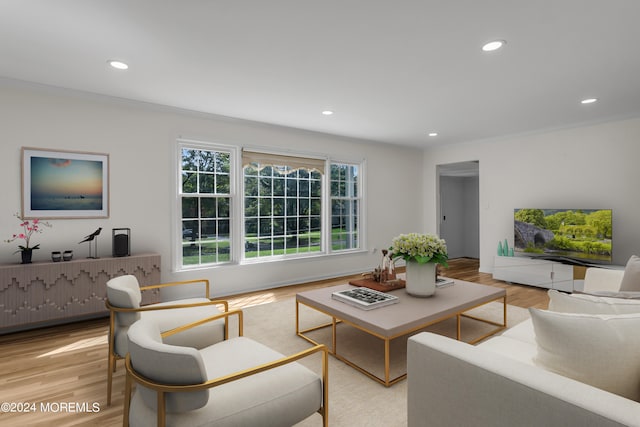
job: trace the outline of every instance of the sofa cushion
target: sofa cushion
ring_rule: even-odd
[[[640,291],[617,291],[619,292],[612,291],[594,291],[586,293],[586,294],[603,297],[615,298],[630,299],[640,299]]]
[[[625,268],[624,273],[621,284],[619,290],[622,291],[640,291],[640,256],[632,255],[628,261]]]
[[[503,335],[491,338],[477,345],[477,347],[480,347],[484,350],[501,355],[505,357],[525,363],[529,365],[535,366],[533,360],[537,353],[537,347],[535,343],[525,342],[520,340],[507,337]]]
[[[640,401],[640,321],[640,314],[608,315],[596,315],[555,312],[530,308],[530,312],[535,332],[538,350],[533,362],[542,368],[633,400]]]
[[[535,334],[533,329],[533,325],[530,319],[528,319],[514,326],[509,328],[501,334],[501,336],[510,338],[534,345],[536,345]]]
[[[549,305],[549,311],[568,313],[599,314],[621,314],[640,313],[640,299],[628,299],[605,297],[583,294],[567,294],[554,290],[549,290],[548,295],[550,300]]]

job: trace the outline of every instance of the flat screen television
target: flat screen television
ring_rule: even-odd
[[[596,264],[612,264],[612,209],[514,209],[514,250],[517,255],[536,257],[581,265]]]

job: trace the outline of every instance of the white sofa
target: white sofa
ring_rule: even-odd
[[[530,319],[476,346],[474,346],[431,333],[421,333],[409,338],[407,360],[408,384],[408,423],[409,427],[424,426],[434,427],[441,426],[581,426],[640,426],[640,402],[612,393],[540,367],[534,322]],[[585,292],[601,289],[609,293],[616,292],[622,279],[622,272],[613,270],[598,269],[587,273],[585,280]],[[556,296],[559,301],[567,298],[591,304],[594,299],[613,300],[616,308],[622,299],[603,298],[588,296],[566,296],[557,292]],[[590,318],[620,318],[624,321],[639,322],[639,314],[617,314],[608,316],[589,314]],[[545,315],[565,316],[571,321],[588,315],[548,312],[544,310]],[[640,307],[640,300],[624,300],[628,304],[622,308],[627,313],[637,313],[630,304]],[[551,336],[557,333],[552,328]]]

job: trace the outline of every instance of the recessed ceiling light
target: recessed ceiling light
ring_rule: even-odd
[[[428,136],[433,137],[438,136],[438,133],[436,132],[432,132],[428,134]]]
[[[326,116],[329,116],[334,114],[335,113],[331,110],[326,110],[322,111],[322,114]]]
[[[489,42],[482,46],[482,50],[486,52],[494,51],[499,49],[505,45],[507,43],[503,40],[497,40]]]
[[[111,67],[121,70],[125,70],[129,68],[128,64],[118,60],[109,60],[108,63]]]
[[[580,102],[583,104],[589,104],[597,102],[597,98],[586,98],[588,99],[584,99]]]

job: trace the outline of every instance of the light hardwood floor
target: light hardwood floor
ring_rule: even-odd
[[[108,323],[106,318],[0,336],[0,402],[12,402],[17,406],[32,402],[29,413],[12,413],[0,412],[0,426],[18,425],[65,426],[86,425],[117,426],[122,424],[124,377],[123,361],[118,362],[118,369],[114,376],[112,406],[106,406],[106,376]],[[512,285],[493,279],[491,275],[478,272],[478,260],[466,259],[450,260],[450,268],[442,270],[442,275],[468,281],[506,288],[508,303],[525,308],[532,307],[547,308],[548,300],[545,290],[526,286]],[[349,277],[340,278],[227,297],[233,309],[291,298],[300,291],[325,286],[330,286],[348,281]],[[82,407],[66,408],[59,407],[69,402],[83,404],[93,409],[95,402],[99,411],[86,413]]]

